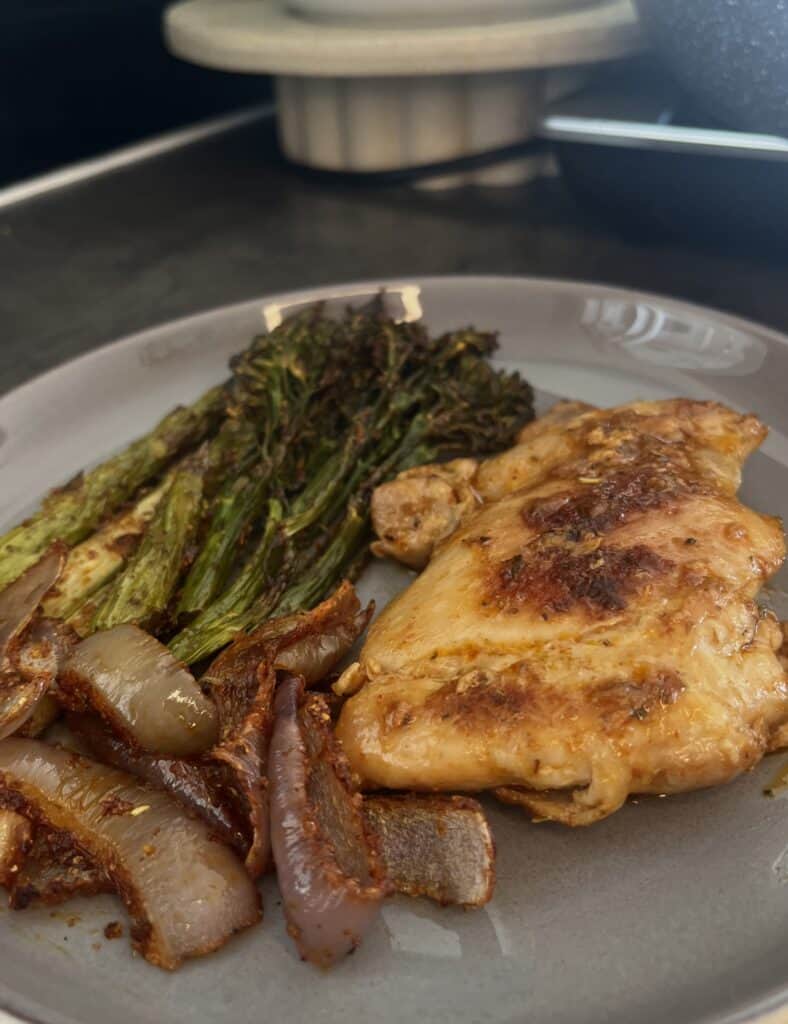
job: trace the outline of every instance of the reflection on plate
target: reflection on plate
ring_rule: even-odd
[[[705,315],[683,310],[678,314],[650,303],[619,298],[588,298],[583,311],[582,322],[592,336],[600,341],[605,351],[624,351],[635,359],[662,367],[726,375],[747,375],[758,372],[768,349],[762,340],[726,324],[716,323]]]

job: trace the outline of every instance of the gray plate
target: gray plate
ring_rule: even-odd
[[[494,901],[482,911],[442,910],[421,902],[394,899],[359,951],[331,974],[321,974],[298,962],[283,925],[274,884],[265,883],[266,920],[217,954],[168,976],[131,955],[127,941],[105,942],[102,927],[124,913],[111,897],[75,903],[58,912],[0,913],[0,1005],[22,1017],[51,1024],[206,1024],[224,1020],[245,1024],[273,1018],[297,1022],[522,1021],[561,1024],[675,1024],[747,1020],[788,1000],[788,805],[762,797],[762,787],[781,765],[774,757],[758,770],[725,788],[664,799],[641,799],[588,830],[529,824],[518,810],[489,806],[499,853],[499,879]],[[403,317],[423,314],[434,331],[469,323],[501,330],[501,360],[520,367],[539,389],[543,409],[556,394],[604,404],[677,395],[715,399],[758,412],[773,430],[763,450],[748,464],[743,495],[753,506],[779,514],[788,512],[788,339],[749,323],[666,299],[591,285],[497,278],[452,278],[389,283],[392,304]],[[243,303],[154,329],[69,363],[0,399],[1,525],[6,526],[28,511],[47,488],[142,432],[159,414],[223,377],[228,356],[288,309],[315,297],[354,301],[373,292],[377,282]],[[407,573],[377,565],[361,581],[364,594],[384,601],[407,581]],[[770,597],[779,604],[788,583],[784,575]]]

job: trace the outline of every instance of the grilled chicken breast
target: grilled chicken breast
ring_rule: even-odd
[[[372,505],[379,551],[425,569],[409,588],[390,604],[372,628],[359,660],[339,681],[338,691],[353,694],[344,704],[337,729],[352,767],[369,788],[495,791],[503,799],[520,803],[538,816],[583,825],[615,812],[630,793],[669,793],[725,782],[756,763],[767,750],[788,738],[788,676],[777,654],[783,638],[778,622],[754,601],[761,586],[779,567],[786,551],[780,521],[743,506],[736,498],[742,463],[767,434],[759,420],[713,403],[669,399],[598,410],[567,402],[524,429],[515,448],[480,464],[467,460],[411,471],[378,489]]]

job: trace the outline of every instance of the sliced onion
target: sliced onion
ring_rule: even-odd
[[[85,851],[79,847],[68,833],[53,830],[39,823],[29,850],[10,886],[9,904],[14,909],[21,910],[33,904],[56,905],[78,896],[87,896],[115,891],[113,885],[106,871],[94,862]]]
[[[336,749],[331,746],[330,714],[324,698],[314,695],[323,705],[313,704],[299,715],[299,701],[303,693],[303,680],[289,675],[279,684],[275,699],[275,721],[269,755],[269,776],[271,788],[271,833],[273,854],[290,934],[294,937],[302,958],[320,966],[330,966],[354,949],[377,916],[387,888],[375,852],[365,836],[360,810],[360,797],[349,788],[349,774]]]
[[[106,729],[98,718],[86,715],[68,714],[67,725],[78,738],[86,743],[88,749],[98,760],[117,768],[170,793],[186,808],[202,818],[218,838],[246,854],[249,844],[246,834],[246,824],[228,789],[222,768],[214,763],[168,758],[136,751]]]
[[[0,810],[0,885],[7,887],[12,884],[24,860],[28,848],[32,840],[32,827],[29,821],[23,816],[11,810]]]
[[[249,634],[240,637],[215,659],[201,679],[201,683],[211,695],[218,708],[221,734],[219,743],[210,756],[227,768],[233,779],[234,787],[245,805],[251,841],[246,860],[247,869],[254,878],[266,871],[270,858],[267,782],[265,771],[272,719],[272,701],[276,669],[289,669],[307,677],[310,682],[317,682],[343,658],[365,627],[372,612],[372,606],[362,610],[352,584],[345,583],[327,600],[312,611],[271,620]]]
[[[10,687],[3,687],[0,691],[0,739],[7,737],[22,728],[31,717],[40,701],[46,693],[48,686],[46,679],[24,682],[20,682],[17,677]]]
[[[252,673],[249,662],[232,678],[233,664],[229,658],[221,672],[226,670],[223,702],[219,706],[227,717],[233,708],[234,716],[227,718],[220,744],[211,752],[211,758],[226,770],[237,797],[244,806],[250,842],[245,861],[246,868],[252,878],[259,878],[268,866],[270,859],[270,837],[267,783],[265,769],[272,718],[272,698],[276,674],[264,660]],[[252,682],[244,682],[245,672],[252,674]],[[248,700],[241,696],[244,690],[253,694]],[[218,672],[214,679],[220,678]]]
[[[206,751],[216,742],[218,731],[216,708],[202,692],[194,678],[163,644],[138,627],[128,624],[95,634],[75,647],[60,676],[59,685],[64,701],[76,711],[95,710],[119,736],[139,748],[154,753],[178,757],[192,756]]]
[[[67,546],[58,542],[52,545],[39,561],[24,572],[19,578],[4,589],[0,595],[0,653],[2,670],[9,668],[8,658],[11,653],[13,642],[18,639],[25,628],[30,622],[44,597],[55,584],[62,573],[68,550]]]
[[[362,609],[354,587],[346,580],[333,595],[311,612],[296,615],[278,620],[281,632],[275,662],[275,667],[303,677],[308,687],[322,680],[345,656],[366,627],[374,611],[374,602]]]
[[[45,692],[22,727],[18,731],[18,735],[35,739],[48,729],[60,716],[62,709],[55,697],[50,692]]]
[[[0,593],[0,739],[10,735],[26,723],[49,686],[51,679],[43,673],[29,678],[20,675],[16,661],[23,633],[30,623],[44,597],[57,581],[63,570],[68,548],[57,542],[44,554],[40,560]]]
[[[132,917],[132,940],[137,948],[152,964],[174,970],[185,958],[209,953],[224,944],[234,932],[254,924],[260,917],[259,896],[235,853],[213,839],[206,825],[188,816],[173,798],[142,785],[128,775],[66,751],[35,740],[11,738],[0,744],[0,802],[71,836],[75,843],[106,871]]]
[[[369,797],[364,800],[364,820],[376,837],[389,880],[397,891],[413,896],[427,897],[444,905],[453,904],[476,907],[482,906],[492,898],[495,884],[495,849],[490,829],[482,808],[475,800],[456,796],[426,796],[409,794]]]
[[[47,618],[36,618],[26,630],[14,658],[19,675],[30,681],[46,679],[47,691],[37,703],[30,716],[18,732],[22,735],[36,737],[49,727],[61,713],[61,707],[53,695],[58,675],[79,638],[72,628],[59,620]]]
[[[92,861],[74,842],[68,834],[50,829],[40,823],[35,829],[28,819],[12,810],[0,810],[0,882],[9,892],[9,905],[14,909],[23,909],[35,902],[52,906],[76,896],[84,896],[113,891],[113,886],[106,872]]]
[[[42,676],[54,682],[79,640],[78,636],[68,624],[51,618],[36,618],[25,631],[14,657],[14,667],[26,680]]]
[[[90,746],[67,725],[67,718],[61,717],[45,730],[41,738],[48,744],[58,746],[70,752],[89,757],[93,757],[93,752]]]

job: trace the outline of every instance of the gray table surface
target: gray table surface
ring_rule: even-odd
[[[598,213],[577,203],[558,179],[542,180],[524,188],[425,192],[398,185],[356,185],[307,175],[283,163],[276,153],[271,122],[256,124],[0,211],[0,392],[62,361],[123,335],[185,314],[279,290],[352,279],[463,273],[525,274],[584,279],[643,288],[709,304],[788,330],[787,260],[688,245],[624,239]]]

